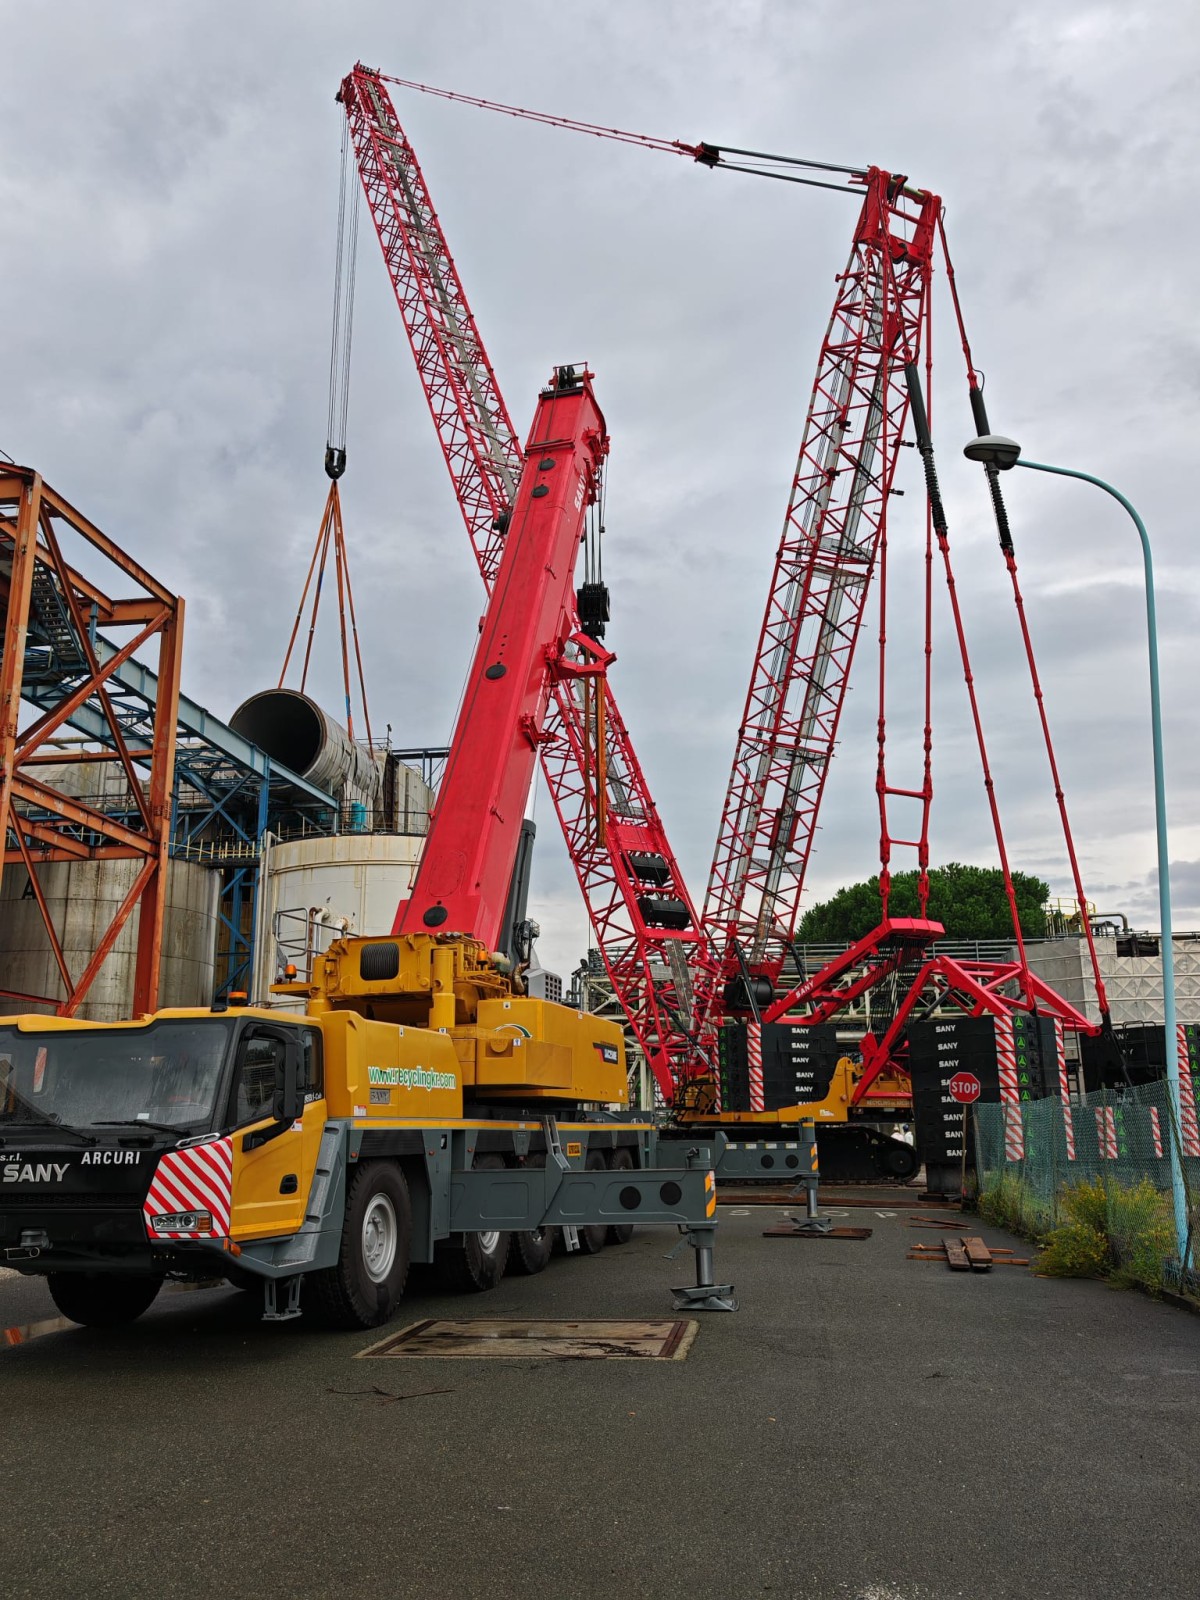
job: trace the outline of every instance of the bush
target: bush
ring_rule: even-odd
[[[1108,1229],[1110,1246],[1117,1263],[1112,1278],[1114,1282],[1157,1291],[1162,1287],[1164,1261],[1175,1253],[1175,1234],[1173,1217],[1168,1197],[1155,1189],[1148,1179],[1131,1186],[1113,1185],[1110,1192]]]
[[[1092,1179],[1080,1179],[1073,1183],[1063,1185],[1060,1191],[1060,1213],[1065,1219],[1066,1224],[1089,1228],[1107,1236],[1109,1215],[1109,1193],[1105,1183],[1100,1177]]]
[[[1037,1270],[1048,1275],[1070,1277],[1105,1277],[1116,1286],[1137,1286],[1153,1292],[1161,1288],[1163,1261],[1171,1254],[1174,1235],[1168,1200],[1145,1177],[1132,1186],[1098,1178],[1065,1185],[1060,1193],[1060,1223],[1047,1234]]]
[[[1101,1277],[1107,1275],[1111,1265],[1109,1242],[1105,1233],[1083,1222],[1074,1221],[1059,1225],[1048,1234],[1036,1267],[1039,1273],[1051,1276],[1076,1277]]]
[[[1001,1173],[997,1180],[986,1188],[978,1197],[977,1210],[985,1221],[1014,1233],[1022,1233],[1024,1229],[1025,1197],[1023,1184],[1015,1174]]]

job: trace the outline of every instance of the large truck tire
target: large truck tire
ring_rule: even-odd
[[[525,1275],[533,1275],[544,1270],[553,1254],[557,1229],[548,1226],[535,1230],[519,1232],[512,1235],[509,1265],[515,1272]]]
[[[462,1245],[440,1245],[436,1251],[436,1262],[439,1274],[445,1286],[455,1291],[479,1293],[489,1291],[497,1287],[503,1277],[509,1258],[512,1237],[509,1232],[494,1230],[464,1234]],[[500,1155],[482,1155],[475,1159],[474,1170],[503,1170],[506,1164]]]
[[[635,1164],[632,1151],[627,1146],[620,1146],[613,1150],[609,1168],[614,1171],[634,1171]],[[608,1244],[613,1245],[624,1245],[633,1237],[634,1227],[633,1223],[611,1224],[608,1229]]]
[[[322,1322],[337,1328],[371,1328],[388,1321],[402,1298],[409,1271],[412,1228],[411,1202],[403,1170],[387,1161],[360,1162],[349,1186],[338,1261],[334,1267],[311,1274],[305,1287]]]
[[[99,1328],[113,1328],[131,1323],[144,1313],[158,1295],[163,1279],[153,1276],[100,1273],[52,1273],[47,1276],[47,1286],[52,1299],[63,1316],[84,1326]]]
[[[555,1239],[560,1230],[548,1226],[537,1229],[512,1233],[508,1266],[510,1270],[523,1275],[534,1275],[544,1270],[548,1264],[555,1247]],[[545,1156],[528,1158],[526,1165],[544,1166]]]
[[[606,1224],[578,1228],[579,1250],[582,1255],[596,1255],[603,1249],[607,1241],[609,1229]],[[588,1153],[585,1162],[585,1171],[607,1171],[607,1164],[603,1152],[595,1150]]]

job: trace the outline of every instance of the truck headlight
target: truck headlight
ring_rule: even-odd
[[[176,1213],[156,1215],[151,1218],[151,1226],[156,1233],[171,1234],[178,1233],[213,1232],[211,1212],[205,1211],[188,1211]]]

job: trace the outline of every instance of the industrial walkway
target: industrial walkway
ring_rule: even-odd
[[[380,1336],[261,1325],[244,1298],[227,1290],[166,1293],[142,1322],[114,1336],[66,1330],[0,1351],[5,1521],[0,1590],[5,1597],[347,1597],[735,1600],[758,1596],[874,1600],[1179,1598],[1195,1594],[1195,1510],[1200,1492],[1200,1318],[1092,1283],[1041,1281],[1018,1267],[977,1275],[906,1260],[909,1244],[938,1237],[866,1208],[847,1219],[875,1230],[867,1242],[762,1239],[777,1210],[725,1207],[718,1274],[735,1278],[742,1311],[704,1319],[686,1359],[674,1361],[353,1361]],[[690,1261],[663,1262],[671,1237],[654,1232],[591,1260],[555,1260],[540,1278],[506,1280],[494,1295],[464,1300],[417,1286],[391,1330],[425,1317],[657,1318],[670,1315],[667,1285],[687,1280]],[[55,1315],[42,1284],[0,1276],[0,1326]],[[971,1227],[992,1243],[1016,1245],[994,1229]]]

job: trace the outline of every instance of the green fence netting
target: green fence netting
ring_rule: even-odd
[[[1101,1233],[1107,1250],[1105,1265],[1153,1287],[1156,1282],[1195,1289],[1195,1275],[1181,1275],[1175,1234],[1169,1150],[1173,1140],[1179,1153],[1192,1232],[1190,1255],[1194,1262],[1200,1242],[1200,1148],[1193,1130],[1179,1132],[1165,1081],[1118,1090],[1101,1090],[1067,1107],[1057,1098],[1015,1104],[976,1105],[972,1117],[981,1207],[997,1221],[1037,1238],[1068,1225]]]

